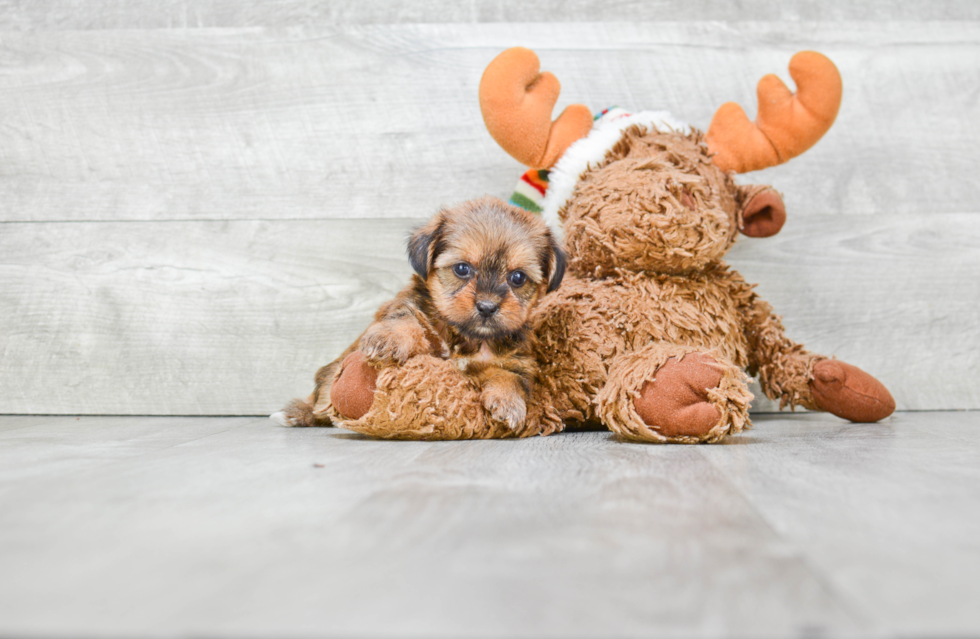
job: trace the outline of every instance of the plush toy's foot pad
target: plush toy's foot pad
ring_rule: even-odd
[[[356,350],[345,358],[341,366],[341,373],[330,387],[330,400],[333,407],[340,415],[347,419],[354,420],[361,418],[368,412],[374,400],[374,392],[377,387],[377,371],[367,363],[366,357],[360,351]]]
[[[865,423],[878,421],[892,414],[896,406],[893,398],[885,386],[871,375],[852,365],[835,360],[821,360],[814,365],[813,370],[814,377],[809,384],[815,402],[820,409],[853,422]]]
[[[596,415],[604,425],[625,438],[636,441],[688,444],[716,442],[727,436],[751,427],[748,410],[752,398],[744,371],[714,351],[704,352],[690,346],[655,342],[634,351],[616,355],[610,367],[605,385],[596,396]]]
[[[666,437],[688,436],[702,438],[718,424],[722,416],[718,407],[709,400],[708,391],[718,386],[723,374],[712,357],[701,354],[689,354],[682,359],[670,358],[656,373],[654,379],[646,381],[634,403],[636,411],[646,424]]]

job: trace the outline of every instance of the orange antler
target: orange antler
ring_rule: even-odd
[[[835,65],[824,55],[810,50],[794,54],[789,66],[790,75],[797,84],[797,94],[793,94],[779,78],[770,74],[762,78],[757,87],[759,107],[756,123],[750,122],[740,106],[731,102],[722,105],[714,115],[705,138],[717,167],[741,173],[777,165],[801,154],[810,148],[829,130],[837,115],[842,95],[841,77]]]
[[[580,104],[570,105],[552,124],[551,114],[560,92],[560,83],[554,75],[547,72],[541,73],[538,57],[532,50],[515,46],[498,55],[487,67],[480,82],[479,95],[481,109],[488,131],[503,149],[523,164],[532,168],[550,168],[571,144],[587,135],[592,126],[592,115],[588,108]]]

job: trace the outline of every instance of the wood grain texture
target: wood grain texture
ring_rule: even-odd
[[[980,629],[979,570],[980,413],[898,414],[879,425],[851,425],[823,416],[767,417],[726,446],[692,447],[628,444],[605,432],[572,433],[518,441],[440,442],[381,442],[335,429],[282,429],[262,418],[33,418],[9,431],[0,416],[0,630],[3,636],[395,637],[815,637],[975,636]]]
[[[979,586],[980,556],[977,546],[980,523],[980,453],[980,412],[946,412],[899,414],[882,423],[870,425],[840,424],[836,428],[824,417],[813,415],[790,420],[772,415],[757,418],[757,429],[744,440],[732,439],[729,446],[699,448],[699,452],[737,486],[739,491],[776,534],[800,547],[829,590],[840,593],[875,629],[876,636],[970,636],[980,631],[973,592]]]
[[[0,299],[7,315],[0,331],[3,356],[1,413],[252,414],[267,412],[298,393],[307,392],[316,368],[332,359],[365,328],[379,305],[392,297],[407,283],[410,271],[403,250],[409,224],[394,219],[371,223],[339,220],[330,222],[88,223],[0,225]]]
[[[821,20],[825,21],[980,20],[980,8],[969,0],[905,0],[899,4],[888,0],[808,2],[804,0],[742,0],[736,3],[706,0],[662,1],[629,0],[615,3],[615,8],[600,0],[549,0],[530,3],[525,0],[429,0],[425,2],[394,2],[382,0],[254,0],[90,0],[0,0],[0,30],[205,28],[212,27],[273,27],[350,24],[528,22],[598,22],[631,19],[639,21],[782,21]]]
[[[263,414],[277,409],[289,398],[307,394],[315,368],[333,359],[366,327],[377,307],[407,283],[410,272],[404,253],[404,238],[414,221],[406,220],[289,221],[0,224],[0,301],[8,313],[0,328],[0,413],[175,414]],[[838,357],[876,374],[892,391],[900,409],[980,408],[980,394],[974,381],[980,373],[980,214],[792,217],[780,235],[764,240],[742,240],[730,253],[731,262],[785,318],[789,335],[814,350]]]
[[[630,108],[665,108],[703,128],[719,104],[734,99],[755,112],[755,83],[767,72],[784,73],[792,52],[816,47],[834,59],[844,75],[845,99],[837,124],[822,142],[800,159],[746,178],[776,184],[795,215],[977,212],[973,177],[980,169],[980,106],[975,93],[976,62],[980,56],[980,23],[671,22],[651,23],[387,25],[326,27],[4,33],[0,64],[0,105],[4,126],[0,149],[0,221],[423,217],[440,204],[488,193],[507,196],[522,169],[490,139],[482,124],[475,94],[482,69],[502,49],[517,44],[533,47],[564,84],[560,107],[577,100],[597,110],[616,103]]]
[[[406,229],[444,204],[488,193],[507,197],[521,169],[485,133],[476,102],[476,85],[487,62],[508,45],[530,45],[564,84],[559,109],[569,103],[668,109],[701,126],[728,99],[755,110],[754,84],[767,72],[782,73],[793,51],[814,47],[833,57],[845,79],[844,105],[834,129],[812,150],[789,164],[740,178],[773,185],[784,193],[791,222],[777,239],[736,246],[731,259],[785,317],[792,337],[876,373],[890,386],[902,408],[978,408],[978,328],[976,175],[980,173],[980,103],[975,92],[980,23],[930,20],[970,16],[974,3],[905,4],[887,21],[857,22],[885,9],[882,3],[826,5],[820,15],[803,3],[623,5],[648,21],[602,22],[589,2],[573,2],[557,23],[510,23],[513,4],[453,5],[440,24],[398,24],[430,15],[422,5],[359,3],[237,3],[217,1],[201,3],[0,3],[0,202],[0,294],[6,319],[0,328],[0,412],[249,414],[268,412],[308,390],[309,377],[363,329],[377,305],[400,288],[409,274],[401,246]],[[685,21],[703,8],[706,18],[744,9],[742,22]],[[768,9],[777,20],[752,22]]]
[[[792,212],[780,235],[764,239],[742,238],[728,255],[730,263],[750,282],[758,282],[757,292],[781,314],[789,336],[815,352],[836,356],[873,374],[886,384],[903,410],[980,409],[980,391],[969,381],[980,372],[980,279],[980,217],[974,214],[854,216],[814,216],[794,219]],[[758,402],[755,407],[770,410],[773,404]]]

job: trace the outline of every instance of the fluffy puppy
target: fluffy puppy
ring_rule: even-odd
[[[368,329],[339,358],[316,373],[316,390],[307,401],[297,400],[272,418],[285,425],[330,425],[327,416],[330,385],[338,366],[351,351],[359,349],[371,364],[378,366],[400,364],[417,355],[430,354],[450,359],[480,386],[483,405],[493,417],[515,431],[526,419],[526,404],[537,369],[532,353],[534,336],[527,323],[531,310],[543,295],[558,288],[565,272],[565,257],[546,225],[533,214],[489,196],[439,211],[428,223],[411,234],[408,244],[408,257],[415,272],[408,287],[380,309]]]

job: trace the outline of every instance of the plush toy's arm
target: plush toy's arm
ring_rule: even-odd
[[[444,440],[457,439],[481,439],[543,435],[561,431],[564,425],[549,401],[534,391],[526,406],[526,417],[517,428],[510,428],[505,422],[492,420],[482,405],[480,390],[467,375],[461,372],[451,360],[425,355],[413,357],[400,366],[390,366],[378,371],[369,365],[363,353],[357,349],[346,358],[331,386],[331,416],[339,426],[368,435],[388,439]],[[345,398],[343,404],[354,410],[347,411],[341,406],[341,397]]]
[[[816,363],[827,358],[805,350],[802,344],[798,344],[787,337],[781,319],[767,302],[753,295],[744,309],[744,329],[749,348],[749,374],[756,376],[765,395],[772,400],[779,399],[781,409],[787,405],[803,407],[818,411],[809,382],[813,379],[813,369]]]
[[[896,409],[895,401],[885,386],[873,376],[850,364],[806,351],[803,347],[786,337],[782,323],[769,304],[750,294],[745,308],[745,333],[749,347],[749,373],[757,376],[764,393],[771,399],[779,398],[781,408],[788,404],[814,410],[826,411],[853,422],[876,422],[890,415]]]

